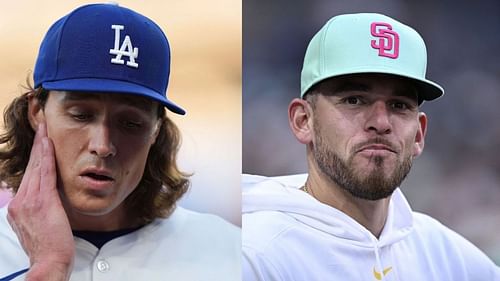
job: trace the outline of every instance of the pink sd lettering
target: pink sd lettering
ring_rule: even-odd
[[[390,24],[381,22],[373,22],[370,29],[371,31],[371,35],[378,38],[378,40],[371,40],[371,47],[378,50],[378,55],[390,58],[395,59],[399,56],[399,37],[398,33],[392,30],[392,26]]]

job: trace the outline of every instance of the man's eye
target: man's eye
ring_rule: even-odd
[[[409,105],[403,102],[394,102],[391,104],[392,108],[399,110],[405,110],[409,108]]]
[[[351,97],[347,97],[343,99],[343,102],[347,104],[354,105],[358,105],[362,103],[361,99],[359,97],[353,96],[349,96]]]
[[[123,126],[130,129],[139,128],[143,127],[141,122],[132,121],[128,120],[123,120],[125,121],[122,121]]]
[[[87,121],[91,119],[93,117],[89,114],[83,113],[72,113],[70,114],[72,118],[78,121]]]

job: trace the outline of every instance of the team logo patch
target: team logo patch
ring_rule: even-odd
[[[375,270],[375,267],[373,267],[373,274],[376,280],[382,280],[383,276],[386,276],[392,269],[392,267],[390,267],[383,269],[382,273]]]
[[[399,37],[398,33],[393,30],[391,25],[387,23],[379,22],[373,22],[370,29],[371,35],[379,39],[371,40],[371,47],[378,50],[378,55],[394,59],[398,58],[399,54]]]
[[[130,36],[126,35],[120,47],[120,42],[121,36],[120,32],[126,28],[122,25],[111,25],[111,28],[115,30],[115,35],[114,48],[109,50],[109,54],[116,56],[111,59],[111,63],[115,64],[119,64],[123,65],[126,62],[121,58],[126,55],[128,58],[126,65],[130,67],[136,68],[140,65],[134,60],[137,59],[139,50],[137,47],[133,47]]]

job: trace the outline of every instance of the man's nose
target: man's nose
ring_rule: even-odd
[[[112,140],[112,136],[110,126],[104,123],[105,124],[98,124],[90,131],[91,137],[90,135],[89,148],[90,152],[95,155],[101,158],[111,157],[116,155],[116,148]]]
[[[369,131],[373,131],[379,134],[388,134],[392,132],[392,125],[390,119],[390,113],[387,104],[383,101],[377,101],[371,105],[368,112],[366,117],[366,121],[365,130]]]

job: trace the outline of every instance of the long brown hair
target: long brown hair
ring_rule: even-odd
[[[138,219],[140,223],[148,223],[159,217],[166,217],[174,210],[176,202],[187,190],[189,186],[188,174],[182,172],[177,168],[176,159],[181,140],[180,133],[177,127],[166,115],[165,109],[160,106],[158,114],[161,123],[158,136],[149,152],[143,176],[137,187],[125,200],[125,205],[131,218]],[[28,100],[35,97],[43,108],[48,96],[48,92],[41,88],[34,89],[29,87],[29,91],[14,99],[4,112],[4,121],[5,131],[0,136],[0,177],[14,193],[17,192],[29,160],[30,153],[35,133],[30,124],[28,117]]]

